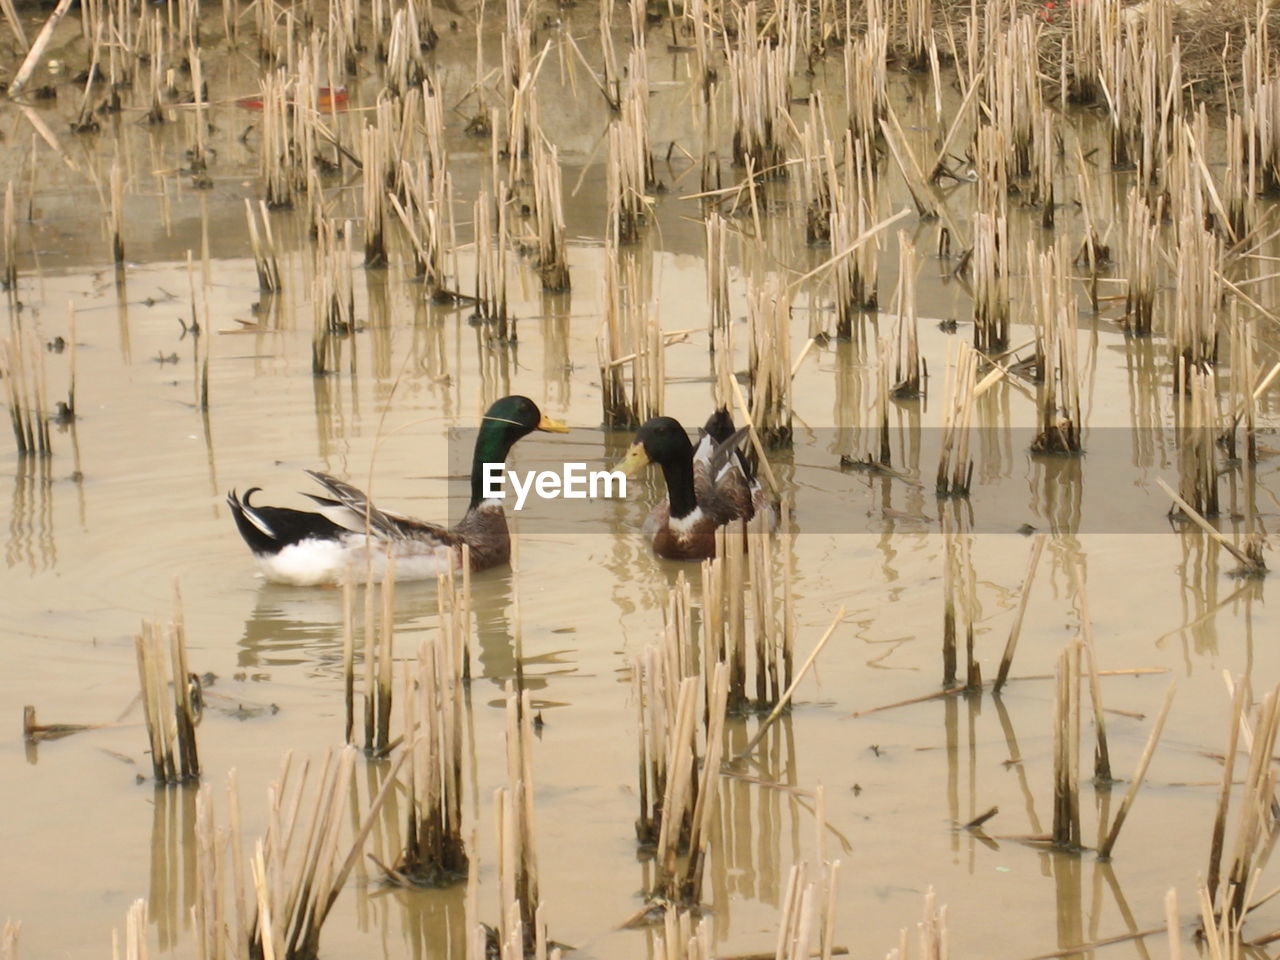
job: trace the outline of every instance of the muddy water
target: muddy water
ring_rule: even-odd
[[[149,899],[153,941],[165,955],[193,956],[194,793],[153,787],[138,703],[133,636],[143,618],[169,618],[180,587],[194,669],[214,676],[199,740],[206,779],[222,812],[227,772],[236,770],[247,838],[265,828],[265,792],[287,750],[316,758],[342,739],[338,593],[262,583],[221,499],[230,487],[263,486],[262,501],[301,505],[307,467],[351,478],[392,508],[431,519],[448,515],[448,427],[472,427],[488,399],[520,391],[569,424],[595,429],[601,417],[596,355],[605,200],[601,137],[608,116],[562,48],[539,81],[544,126],[564,155],[573,294],[540,296],[531,270],[512,267],[518,350],[482,348],[464,310],[424,305],[397,246],[391,269],[356,273],[355,373],[311,377],[310,251],[298,217],[278,215],[286,286],[270,306],[258,294],[241,201],[256,194],[255,116],[232,103],[258,83],[245,55],[210,54],[214,188],[197,192],[179,171],[191,121],[145,128],[128,112],[92,138],[65,135],[74,87],[37,111],[63,153],[33,140],[32,121],[8,103],[0,109],[8,170],[35,217],[20,224],[22,320],[45,341],[70,336],[69,304],[76,314],[76,427],[55,431],[53,458],[34,462],[0,446],[3,642],[0,820],[2,912],[22,921],[22,956],[103,957],[130,901]],[[944,543],[932,487],[936,440],[911,455],[911,425],[938,426],[949,343],[968,334],[969,295],[932,256],[938,226],[903,220],[918,247],[922,349],[933,373],[927,401],[894,406],[896,480],[838,468],[838,456],[871,450],[875,342],[893,318],[868,318],[859,344],[820,344],[805,357],[795,382],[796,448],[775,459],[797,505],[779,549],[793,551],[803,657],[841,605],[847,616],[786,716],[738,777],[725,778],[707,898],[720,954],[772,952],[787,870],[805,857],[842,860],[835,940],[857,956],[882,956],[917,918],[930,885],[947,905],[953,956],[1022,958],[1162,925],[1165,891],[1176,886],[1187,921],[1204,872],[1228,709],[1221,673],[1244,674],[1260,692],[1280,680],[1268,583],[1231,579],[1231,561],[1192,532],[1170,530],[1154,477],[1177,478],[1165,344],[1125,339],[1111,307],[1079,316],[1088,446],[1112,453],[1070,461],[1031,459],[1023,430],[1035,423],[1032,389],[1004,382],[983,402],[972,510],[946,508],[966,537],[978,660],[990,678],[1012,621],[1031,543],[1018,528],[1052,531],[1030,599],[1014,675],[1045,675],[1080,627],[1082,575],[1101,666],[1159,671],[1103,680],[1113,761],[1120,777],[1133,769],[1169,683],[1179,686],[1162,742],[1112,863],[1042,851],[1021,841],[1051,824],[1051,684],[1034,678],[1013,683],[1002,698],[940,699],[853,718],[849,715],[940,689]],[[629,664],[660,632],[664,598],[677,568],[650,556],[638,528],[658,489],[648,480],[607,518],[524,530],[520,571],[489,571],[475,580],[477,674],[467,728],[467,816],[477,836],[483,919],[496,917],[491,793],[504,782],[502,687],[515,673],[518,598],[524,675],[546,722],[535,749],[538,856],[551,936],[590,957],[645,957],[650,934],[620,926],[642,907],[652,868],[634,850],[636,713]],[[459,956],[462,891],[389,891],[362,862],[323,932],[324,956]],[[657,171],[668,187],[637,258],[665,329],[706,329],[705,264],[697,204],[698,171],[676,152]],[[733,316],[744,315],[746,270],[810,271],[830,253],[805,247],[794,187],[775,186],[765,254],[736,255]],[[652,38],[654,151],[698,146],[685,62]],[[705,333],[669,348],[666,410],[691,425],[707,415],[711,397]],[[127,271],[115,282],[98,188],[114,156],[127,168]],[[397,594],[397,655],[407,658],[437,628],[433,585],[402,584]],[[526,454],[605,462],[626,440],[588,431],[523,441]],[[468,33],[444,34],[438,68],[447,104],[461,100],[472,75]],[[486,163],[482,144],[463,136],[454,114],[449,145],[460,198],[470,201]],[[819,283],[797,300],[792,349],[797,357],[813,329],[833,329],[829,291]],[[922,146],[933,123],[915,79],[895,75],[891,93]],[[43,722],[102,725],[56,742],[23,744],[17,715],[30,702]],[[1113,816],[1121,792],[1083,788],[1085,843]],[[370,841],[379,860],[394,860],[403,813],[394,803]],[[337,122],[348,137],[378,89],[369,77]],[[1277,480],[1263,463],[1257,504],[1266,527],[1275,523]],[[69,354],[42,354],[52,397],[67,389]],[[898,252],[891,236],[881,250],[881,303],[890,303]],[[1160,937],[1107,947],[1106,956],[1166,956]],[[198,357],[209,351],[209,412],[197,409]],[[884,212],[908,205],[901,180],[885,175]],[[333,184],[336,209],[355,214],[359,186]],[[1249,923],[1260,934],[1280,925],[1280,907],[1264,905]],[[186,332],[194,274],[204,339]],[[811,790],[824,787],[828,829],[816,831]],[[1096,170],[1106,196],[1123,197],[1124,177]],[[361,775],[361,805],[385,772],[372,764]],[[982,837],[956,828],[995,805]],[[951,195],[953,217],[968,217],[969,186]],[[753,720],[731,723],[731,748],[745,745]],[[1100,133],[1084,115],[1072,118],[1086,145]],[[1080,223],[1066,204],[1059,229],[1076,239]],[[1262,363],[1274,363],[1276,340],[1264,324]],[[1037,235],[1032,219],[1017,219],[1017,244]],[[1030,337],[1015,301],[1015,344]],[[1261,280],[1253,294],[1266,304],[1275,281]],[[475,268],[460,252],[463,285]],[[1123,206],[1106,210],[1119,233]]]

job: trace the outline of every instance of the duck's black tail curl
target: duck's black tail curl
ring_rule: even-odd
[[[227,502],[241,536],[255,554],[275,554],[289,545],[310,539],[338,539],[347,531],[321,514],[287,508],[251,505],[252,494],[261,490],[252,486],[241,498],[234,489],[227,494]]]

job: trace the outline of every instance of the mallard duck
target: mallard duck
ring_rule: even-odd
[[[671,417],[654,417],[640,427],[628,452],[617,468],[631,477],[652,462],[660,465],[668,492],[668,497],[654,508],[643,529],[657,555],[668,559],[699,560],[715,557],[715,532],[718,527],[737,519],[750,520],[757,512],[774,510],[738,447],[747,430],[735,430],[728,410],[720,408],[708,420],[695,447],[682,425]]]
[[[513,444],[534,430],[566,434],[568,427],[543,415],[534,402],[524,396],[509,396],[496,401],[484,415],[475,444],[471,474],[471,499],[466,513],[452,529],[375,508],[361,490],[319,471],[306,471],[324,487],[329,496],[306,495],[322,507],[322,513],[251,504],[251,496],[261,488],[251,488],[240,498],[233,489],[226,497],[238,528],[269,581],[303,586],[341,582],[349,569],[357,579],[365,576],[365,563],[372,561],[376,578],[381,578],[388,549],[394,554],[396,580],[431,579],[449,567],[460,568],[463,544],[469,545],[471,569],[479,570],[507,563],[510,555],[510,538],[501,501],[482,497],[484,463],[504,463]]]

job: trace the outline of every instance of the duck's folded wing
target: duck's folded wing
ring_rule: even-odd
[[[711,434],[704,434],[695,450],[693,463],[695,495],[700,506],[720,523],[735,519],[750,519],[754,514],[754,492],[756,488],[745,460],[738,448],[749,430],[744,426],[717,443]]]
[[[434,541],[444,545],[455,545],[459,538],[445,527],[377,508],[360,489],[319,471],[307,470],[308,474],[324,487],[331,497],[305,494],[319,505],[327,518],[349,530],[361,533],[368,531],[378,538],[392,540]]]

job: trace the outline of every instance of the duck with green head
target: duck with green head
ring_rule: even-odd
[[[373,564],[375,577],[381,579],[388,553],[394,555],[396,580],[431,579],[450,568],[461,567],[464,544],[469,547],[471,569],[480,570],[509,562],[510,538],[501,500],[483,498],[484,463],[504,463],[513,444],[535,430],[565,434],[569,427],[542,414],[530,398],[510,395],[495,402],[484,415],[475,444],[470,480],[471,496],[466,514],[451,528],[377,509],[359,489],[319,471],[307,472],[325,488],[329,496],[306,494],[321,507],[321,512],[250,504],[251,497],[259,488],[250,488],[241,498],[234,490],[226,497],[237,526],[269,581],[297,585],[341,583],[349,571],[363,578],[368,562]]]
[[[640,427],[628,452],[617,468],[631,477],[651,463],[659,465],[667,488],[667,497],[653,509],[643,529],[658,557],[682,560],[701,560],[715,556],[715,529],[737,519],[749,520],[761,511],[775,511],[738,448],[747,429],[735,430],[728,410],[720,408],[707,420],[696,447],[678,421],[669,417],[654,417]]]

